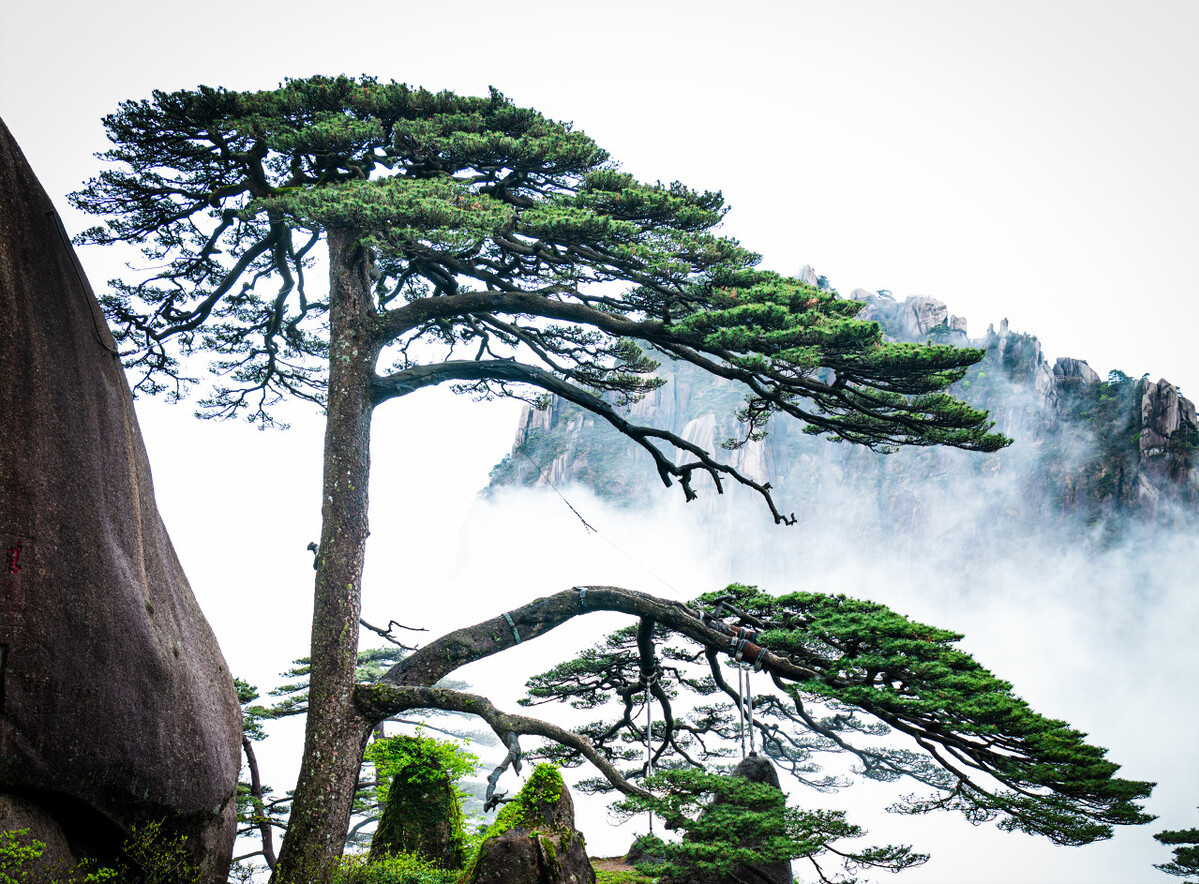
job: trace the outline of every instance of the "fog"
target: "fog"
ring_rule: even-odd
[[[884,809],[914,785],[860,782],[832,796],[792,788],[791,801],[802,806],[840,808],[869,830],[869,843],[910,843],[933,859],[893,880],[916,882],[1115,882],[1169,880],[1151,867],[1169,858],[1151,832],[1193,825],[1199,787],[1199,764],[1192,749],[1195,720],[1193,678],[1199,655],[1193,636],[1199,605],[1193,589],[1199,539],[1193,527],[1174,531],[1150,523],[1131,527],[1116,541],[1078,524],[1021,517],[1022,457],[1018,444],[1004,453],[1004,467],[969,483],[931,482],[921,501],[919,530],[882,523],[841,475],[798,501],[781,485],[775,490],[781,507],[805,515],[796,527],[774,526],[756,500],[699,486],[701,500],[685,505],[677,489],[654,489],[650,505],[634,510],[613,506],[577,485],[559,490],[598,533],[591,533],[553,490],[510,489],[480,497],[489,470],[509,449],[520,414],[515,403],[474,403],[441,391],[424,391],[378,411],[374,432],[371,535],[364,581],[364,618],[381,624],[391,619],[438,633],[497,615],[528,600],[580,584],[613,584],[683,600],[736,580],[779,593],[801,589],[848,594],[881,602],[918,620],[966,634],[961,645],[1043,714],[1064,719],[1108,749],[1126,777],[1159,782],[1147,809],[1162,819],[1085,848],[1059,848],[1046,840],[970,825],[949,814],[904,818]],[[293,658],[307,654],[312,578],[308,541],[317,538],[319,421],[301,412],[288,434],[259,433],[236,425],[195,422],[181,410],[143,401],[138,405],[154,462],[157,492],[168,526],[197,509],[224,513],[208,534],[174,535],[180,555],[235,673],[266,690]],[[503,708],[513,709],[525,680],[626,622],[616,614],[578,618],[555,632],[456,673]],[[603,796],[576,796],[580,823],[594,855],[622,854],[645,820],[616,825]],[[298,767],[300,723],[276,722],[261,749],[267,782],[279,792],[291,787]],[[824,468],[847,456],[842,446],[822,445]],[[537,714],[570,724],[581,719],[544,705]],[[980,457],[962,453],[902,452],[894,457]],[[500,786],[514,791],[521,781],[509,771]]]
[[[1192,639],[1199,606],[1193,591],[1199,541],[1194,534],[1149,532],[1103,550],[1038,546],[1035,533],[999,522],[982,551],[943,535],[933,546],[914,548],[897,537],[878,536],[876,544],[847,543],[834,515],[825,527],[792,539],[787,528],[746,528],[778,534],[779,554],[729,570],[725,548],[714,546],[680,505],[664,504],[650,512],[630,514],[608,507],[581,489],[567,488],[567,497],[615,546],[590,536],[554,496],[521,491],[476,505],[461,534],[472,554],[458,566],[465,587],[492,584],[508,605],[532,594],[583,582],[610,582],[671,596],[673,588],[696,594],[738,579],[777,593],[801,589],[846,593],[884,603],[919,620],[966,633],[962,645],[1044,715],[1063,718],[1108,749],[1126,777],[1160,782],[1148,808],[1176,826],[1193,819],[1199,776],[1193,745],[1195,717],[1192,673],[1199,660]],[[1084,848],[1058,848],[1046,840],[972,827],[948,814],[912,819],[883,812],[899,795],[918,790],[911,783],[889,786],[862,782],[832,797],[794,790],[791,799],[802,806],[844,808],[879,841],[912,843],[934,856],[927,865],[900,875],[903,881],[1125,881],[1154,879],[1150,863],[1163,861],[1161,847],[1150,838],[1153,827],[1121,832],[1111,841]],[[601,853],[621,851],[630,837],[626,831],[606,830],[592,817],[588,844]],[[498,566],[506,548],[523,549],[517,579],[508,584]],[[736,547],[746,537],[730,530],[723,542]],[[572,638],[560,643],[565,654],[582,643]],[[488,666],[480,666],[472,679],[486,680]],[[629,560],[624,553],[652,569],[652,575]],[[492,678],[497,690],[509,682]],[[747,541],[759,546],[761,534]]]

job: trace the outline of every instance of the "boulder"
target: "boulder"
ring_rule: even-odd
[[[401,853],[415,854],[445,869],[460,869],[463,864],[463,847],[459,834],[462,827],[462,810],[456,787],[436,757],[421,752],[421,766],[411,765],[395,775],[388,787],[386,804],[371,843],[370,858],[372,862]],[[415,754],[420,748],[420,739],[406,736],[388,738],[393,741],[408,741],[410,752]]]
[[[492,825],[478,852],[475,864],[464,879],[469,884],[594,884],[596,877],[589,861],[582,836],[574,827],[573,801],[556,768],[551,765],[539,765],[514,800],[505,806]]]
[[[1089,366],[1086,361],[1067,357],[1059,357],[1054,364],[1053,373],[1056,383],[1072,383],[1084,386],[1090,386],[1100,382],[1100,378],[1097,372]]]
[[[13,819],[60,857],[111,859],[134,827],[158,821],[170,836],[186,836],[207,882],[224,882],[235,832],[235,793],[240,761],[241,718],[230,672],[186,580],[156,507],[148,461],[112,336],[50,200],[5,126],[0,122],[0,310],[5,326],[0,345],[0,590],[0,820]]]

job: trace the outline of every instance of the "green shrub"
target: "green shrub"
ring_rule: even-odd
[[[668,828],[683,833],[682,841],[668,843],[649,837],[638,840],[649,855],[663,858],[661,862],[637,864],[640,871],[675,881],[690,881],[711,876],[718,878],[739,874],[748,866],[835,854],[849,872],[872,867],[895,872],[924,862],[928,858],[906,846],[883,846],[853,850],[837,842],[860,838],[866,832],[847,821],[842,811],[810,811],[786,806],[786,795],[776,787],[739,777],[690,769],[664,770],[645,780],[644,785],[655,793],[650,797],[628,796],[613,806],[623,813],[640,813],[651,809]]]
[[[647,877],[639,872],[630,870],[604,870],[596,869],[596,884],[653,884],[655,879]]]
[[[436,781],[447,779],[454,784],[475,772],[480,759],[461,744],[421,736],[418,731],[418,736],[400,736],[376,740],[368,746],[364,758],[375,766],[377,774],[377,798],[386,803],[388,789],[395,778],[413,785],[431,785]]]
[[[0,832],[0,884],[20,884],[28,879],[29,872],[21,868],[41,856],[45,848],[44,844],[28,837],[28,829]]]
[[[441,869],[424,859],[411,854],[397,854],[376,862],[369,862],[365,854],[344,856],[334,878],[334,884],[455,884],[459,873]]]
[[[102,884],[106,882],[116,882],[119,873],[109,868],[97,868],[86,860],[75,869],[70,870],[41,867],[35,869],[29,867],[32,862],[40,858],[47,845],[29,836],[29,829],[0,832],[0,884]]]
[[[128,864],[122,863],[127,869],[136,869],[127,873],[127,877],[123,879],[138,884],[201,884],[200,870],[193,860],[187,846],[188,837],[184,835],[172,836],[162,833],[162,821],[145,824],[135,829],[123,848],[123,854]]]

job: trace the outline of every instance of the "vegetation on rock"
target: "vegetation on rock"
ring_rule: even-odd
[[[479,759],[458,745],[426,737],[402,735],[373,741],[366,751],[366,760],[374,765],[377,779],[376,794],[384,809],[372,841],[371,860],[399,853],[419,856],[445,869],[461,869],[465,859],[467,837],[464,828],[459,780],[475,771]]]
[[[555,811],[555,806],[561,799],[565,787],[560,773],[556,765],[543,763],[535,767],[528,780],[514,799],[504,805],[485,833],[485,838],[495,837],[515,828],[555,831],[563,829],[564,823]]]
[[[123,845],[120,858],[115,865],[102,865],[86,857],[75,867],[54,869],[36,863],[46,849],[45,844],[29,836],[28,830],[0,831],[0,884],[144,884],[201,884],[201,873],[187,846],[187,835],[171,836],[163,832],[161,822],[151,822],[135,828]]]

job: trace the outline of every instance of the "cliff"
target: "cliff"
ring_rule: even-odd
[[[950,314],[945,304],[928,297],[893,298],[889,293],[857,290],[849,296],[864,304],[860,317],[880,322],[889,339],[956,343],[986,349],[987,355],[952,392],[990,411],[998,429],[1015,440],[1011,447],[992,456],[942,449],[906,449],[887,455],[806,436],[795,422],[776,418],[765,440],[720,453],[753,478],[773,483],[779,508],[805,519],[827,519],[832,508],[858,532],[899,529],[915,539],[939,532],[951,509],[957,522],[975,520],[974,530],[984,530],[986,519],[1010,519],[1036,528],[1051,525],[1100,539],[1121,533],[1132,523],[1199,524],[1199,426],[1194,405],[1166,380],[1136,379],[1115,371],[1105,381],[1081,359],[1061,358],[1050,366],[1036,337],[1010,330],[1006,321],[971,340],[964,320]],[[621,439],[606,423],[570,404],[554,399],[544,409],[525,408],[511,454],[493,470],[490,491],[500,487],[581,484],[610,501],[643,506],[666,495],[647,456]],[[628,409],[633,419],[665,427],[713,451],[740,431],[734,416],[744,396],[734,383],[707,376],[690,365],[664,361],[658,372],[669,382]],[[700,509],[714,515],[716,494],[701,489]]]

